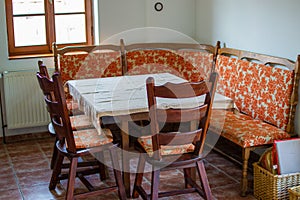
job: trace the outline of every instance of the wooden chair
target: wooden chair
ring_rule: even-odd
[[[40,72],[37,72],[37,78],[41,89],[44,95],[48,97],[50,99],[54,101],[55,100],[54,91],[54,87],[49,84],[53,84],[54,83],[50,80],[48,71],[46,67],[41,60],[38,62],[39,66]],[[72,130],[74,131],[87,129],[92,128],[91,123],[87,116],[81,115],[78,115],[74,116],[70,116],[70,121]],[[99,166],[100,177],[102,181],[106,179],[105,167],[102,163],[95,159],[93,160],[86,161],[82,160],[79,164],[78,163],[79,167],[94,166]],[[57,135],[53,126],[52,122],[50,122],[48,127],[51,135],[56,137],[54,144],[52,156],[50,166],[51,169],[53,169],[58,157],[58,150],[56,144],[59,139]],[[69,163],[63,163],[61,168],[65,168],[69,169],[70,165]],[[50,119],[52,118],[52,114],[50,112]],[[82,126],[76,126],[81,123]]]
[[[112,136],[109,129],[105,129],[101,130],[101,134],[99,135],[97,129],[88,129],[77,131],[73,131],[71,126],[70,117],[68,113],[62,81],[59,73],[54,73],[51,80],[48,79],[37,74],[38,79],[43,86],[54,92],[52,96],[46,95],[44,96],[47,107],[50,114],[52,123],[58,138],[56,145],[58,152],[57,159],[53,171],[49,187],[50,190],[54,190],[60,179],[67,177],[62,174],[62,164],[65,157],[70,160],[70,166],[68,176],[68,182],[65,200],[73,199],[76,197],[86,197],[104,194],[111,191],[118,190],[118,192],[120,199],[126,199],[126,195],[121,175],[120,167],[118,161],[118,156],[116,150],[117,145],[112,143]],[[77,171],[78,159],[83,156],[89,155],[93,152],[98,152],[102,153],[105,151],[109,151],[111,156],[112,164],[113,169],[116,181],[116,186],[100,189],[102,190],[96,190],[84,176],[95,172],[100,169],[92,169],[88,172],[87,170],[81,171]],[[80,179],[84,185],[88,188],[89,192],[82,193],[74,195],[74,186],[76,176]]]
[[[93,126],[88,116],[82,114],[78,115],[72,115],[75,113],[73,110],[71,113],[71,114],[70,118],[72,130],[77,131],[75,130],[79,130],[86,129],[94,127]],[[43,61],[38,61],[39,72],[38,73],[39,76],[37,77],[42,77],[46,79],[50,79],[50,78],[47,67],[43,64]],[[40,80],[41,79],[38,79],[40,87],[44,95],[46,95],[50,97],[48,98],[53,98],[53,92],[55,91],[49,90],[50,88],[45,87]],[[57,158],[56,139],[54,146],[52,158],[50,166],[51,169],[53,169],[55,162],[56,156]],[[49,131],[51,135],[56,136],[52,123],[49,123],[48,127],[48,131]],[[73,109],[68,107],[68,111],[69,111]],[[67,103],[67,105],[71,105],[69,104]],[[80,112],[76,112],[77,113],[79,113]],[[51,114],[50,117],[51,119]]]
[[[202,153],[210,118],[213,100],[215,92],[217,77],[217,73],[212,73],[209,81],[204,81],[192,83],[188,82],[179,84],[167,83],[161,86],[155,86],[154,79],[151,77],[147,79],[147,89],[151,134],[148,136],[143,136],[139,138],[136,146],[140,153],[138,167],[133,192],[133,197],[136,198],[141,195],[143,199],[158,199],[158,197],[163,197],[189,193],[193,192],[197,192],[206,199],[212,199],[212,196],[205,169]],[[184,173],[185,187],[181,190],[176,190],[163,192],[159,192],[160,171],[174,170],[175,169],[183,169]],[[157,104],[157,98],[168,98],[172,99],[189,98],[194,98],[200,96],[204,96],[204,102],[194,107],[186,108],[170,108],[166,109],[160,108]],[[191,122],[190,130],[181,129],[171,132],[162,132],[159,129],[159,123],[182,123]],[[146,162],[152,166],[151,194],[147,194],[142,186],[143,175]],[[200,179],[201,188],[196,182],[192,176],[191,169],[197,167],[198,174]]]

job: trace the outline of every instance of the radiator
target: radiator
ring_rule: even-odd
[[[30,70],[32,71],[4,72],[2,74],[2,85],[1,90],[2,98],[2,113],[3,127],[7,126],[7,129],[14,129],[34,127],[47,125],[49,122],[49,115],[46,109],[46,105],[43,99],[43,96],[36,77],[36,71]]]

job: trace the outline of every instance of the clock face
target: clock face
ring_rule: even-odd
[[[154,6],[155,10],[158,11],[158,12],[163,10],[163,4],[160,2],[156,2]]]

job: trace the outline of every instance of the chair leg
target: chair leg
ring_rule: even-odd
[[[74,198],[74,189],[76,174],[77,169],[78,159],[77,157],[73,157],[72,159],[71,157],[71,160],[69,172],[68,183],[67,187],[66,198],[64,199],[69,200],[73,200]]]
[[[97,163],[99,163],[99,168],[100,180],[103,181],[107,179],[106,168],[106,167],[101,161],[104,161],[104,152],[99,152],[100,161]]]
[[[118,156],[115,150],[116,149],[111,149],[110,152],[113,168],[115,178],[118,189],[119,198],[122,200],[126,200],[127,199],[124,184],[122,179],[122,175],[120,169],[119,161],[118,160]]]
[[[211,191],[208,180],[204,164],[203,160],[196,162],[197,166],[197,170],[199,175],[201,185],[204,191],[205,199],[209,200],[213,199]]]
[[[137,190],[138,187],[141,187],[144,171],[145,165],[145,156],[142,154],[140,154],[139,161],[137,169],[137,171],[135,179],[133,191],[132,198],[138,198],[139,196],[139,194]]]
[[[58,153],[58,148],[57,150],[56,144],[58,139],[56,137],[53,149],[51,161],[50,168],[53,169],[54,168]]]
[[[191,176],[191,168],[185,168],[183,169],[184,173],[185,184],[185,188],[191,188],[191,187],[190,183],[189,185],[187,180],[189,176],[190,178]]]
[[[57,155],[56,158],[52,158],[52,162],[54,160],[55,162],[50,182],[49,187],[50,190],[54,190],[55,189],[57,184],[59,180],[59,176],[61,173],[61,171],[63,163],[64,157],[61,153],[57,151]]]
[[[158,199],[159,187],[159,183],[160,169],[155,169],[157,168],[153,167],[152,177],[151,192],[151,200],[156,200]]]
[[[248,162],[250,155],[250,148],[243,148],[243,153],[242,157],[243,161],[242,178],[241,185],[241,196],[246,196],[247,191],[248,187],[248,181],[247,174],[248,166]]]

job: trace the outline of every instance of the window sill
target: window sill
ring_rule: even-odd
[[[39,58],[49,57],[53,57],[54,56],[51,52],[51,54],[49,53],[47,54],[37,54],[23,55],[9,56],[8,58],[9,60],[24,59]]]

